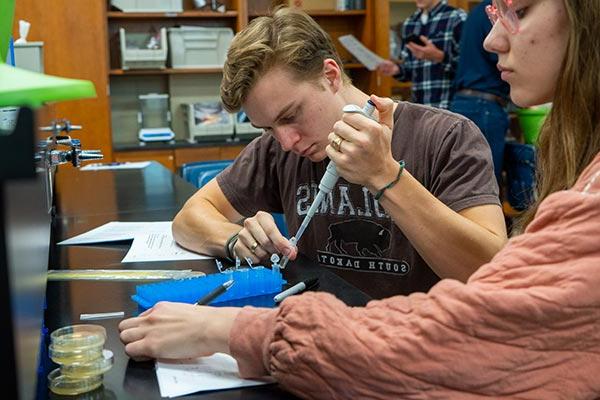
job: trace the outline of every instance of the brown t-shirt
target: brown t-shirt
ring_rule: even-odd
[[[298,245],[299,251],[322,265],[330,268],[347,281],[375,298],[429,290],[440,278],[431,270],[386,212],[367,189],[340,178],[330,195],[316,213]],[[395,112],[392,142],[392,154],[396,160],[405,160],[407,170],[436,197],[454,211],[486,204],[499,204],[497,183],[494,174],[490,149],[479,129],[468,119],[449,112],[420,105],[400,102]],[[231,166],[216,178],[225,196],[239,213],[249,217],[260,211],[283,212],[291,235],[297,231],[318,191],[318,184],[330,160],[314,163],[291,152],[284,152],[272,136],[264,134],[248,145]]]

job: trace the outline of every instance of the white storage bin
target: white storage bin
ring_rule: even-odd
[[[241,111],[236,115],[235,122],[235,139],[251,139],[259,136],[263,133],[263,129],[255,128],[249,121],[245,113]]]
[[[124,12],[183,12],[183,0],[111,0],[110,4]]]
[[[213,28],[184,26],[177,28],[169,28],[169,44],[171,51],[171,66],[174,68],[222,68],[224,64],[227,52],[234,35],[232,29],[228,28]]]
[[[224,110],[219,100],[212,100],[202,101],[191,104],[182,104],[184,115],[187,121],[188,131],[188,141],[193,143],[199,141],[210,141],[228,139],[232,138],[234,131],[234,120],[233,115]]]
[[[120,39],[121,57],[122,69],[149,69],[166,68],[167,51],[166,28],[161,28],[158,36],[159,39],[157,44],[158,48],[146,48],[152,37],[150,33],[131,32],[127,33],[124,28],[119,28]]]

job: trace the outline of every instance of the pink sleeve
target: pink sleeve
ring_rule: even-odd
[[[269,371],[286,390],[307,398],[476,398],[480,397],[559,398],[596,398],[600,393],[600,328],[600,194],[596,192],[564,191],[550,196],[540,208],[535,221],[524,234],[512,240],[490,263],[485,265],[465,284],[451,280],[443,280],[426,294],[420,293],[370,302],[365,308],[349,308],[329,294],[313,293],[288,298],[277,310],[244,309],[236,321],[230,344],[245,376],[261,375]]]
[[[249,307],[244,307],[236,319],[232,328],[229,343],[231,354],[237,361],[241,376],[245,378],[256,378],[269,375],[267,366],[269,357],[268,350],[268,346],[272,339],[272,331],[278,311],[277,309],[264,309]]]

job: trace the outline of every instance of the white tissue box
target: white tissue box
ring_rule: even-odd
[[[44,73],[43,50],[43,42],[28,42],[21,44],[14,43],[15,61],[15,66],[21,68],[40,73]]]

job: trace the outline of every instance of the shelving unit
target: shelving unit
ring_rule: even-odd
[[[186,69],[172,68],[145,70],[121,69],[117,33],[119,28],[141,31],[181,25],[220,27],[227,26],[237,32],[248,24],[251,19],[267,14],[268,8],[284,3],[284,0],[275,0],[261,9],[260,5],[249,0],[225,0],[227,11],[222,13],[194,10],[190,0],[184,0],[184,12],[174,13],[127,13],[112,10],[107,6],[106,19],[110,60],[108,76],[110,86],[112,134],[115,161],[137,160],[151,156],[173,170],[185,162],[208,159],[234,158],[243,147],[243,143],[185,144],[186,128],[180,104],[204,97],[218,98],[222,68],[201,69],[193,68]],[[353,34],[369,47],[380,54],[388,48],[388,36],[380,30],[375,22],[387,17],[386,7],[380,7],[381,2],[377,0],[368,0],[364,10],[311,10],[307,11],[332,37],[334,41],[340,36],[349,33]],[[176,135],[176,146],[151,144],[141,147],[137,146],[137,95],[152,92],[170,94],[172,128]],[[369,71],[350,56],[342,46],[337,46],[344,63],[344,67],[356,85],[365,91],[385,95],[389,90],[377,73]],[[252,13],[247,11],[252,5]]]
[[[210,68],[206,69],[194,68],[187,69],[177,68],[166,68],[164,69],[133,70],[113,69],[110,70],[109,74],[114,76],[129,75],[152,75],[175,74],[209,74],[222,73],[222,68]],[[344,65],[344,69],[363,69],[366,67],[359,63],[349,63]]]
[[[132,75],[157,75],[180,74],[211,74],[222,73],[222,68],[210,68],[206,69],[192,68],[188,69],[176,68],[167,68],[163,69],[146,69],[148,70],[140,69],[135,70],[133,69],[128,70],[118,69],[111,69],[109,73],[113,76]]]
[[[196,160],[230,158],[231,153],[237,155],[243,147],[238,143],[206,143],[190,144],[186,142],[187,129],[180,104],[197,101],[199,98],[218,97],[222,68],[180,68],[148,69],[122,69],[120,64],[119,41],[117,33],[121,26],[127,30],[147,32],[164,27],[168,28],[181,25],[192,26],[229,27],[236,33],[242,25],[245,14],[245,1],[239,0],[224,1],[227,11],[223,13],[193,9],[192,0],[185,0],[183,12],[139,13],[127,13],[111,10],[107,1],[106,23],[108,28],[109,64],[109,80],[111,96],[111,108],[112,142],[115,161],[133,161],[150,158],[158,161],[170,169],[175,170],[184,163]],[[149,143],[141,147],[137,140],[137,117],[138,105],[137,96],[146,93],[166,93],[170,95],[171,126],[176,135],[175,144],[163,143]]]
[[[238,11],[227,11],[223,13],[216,12],[198,11],[191,10],[178,13],[133,13],[129,12],[127,13],[119,11],[108,11],[107,14],[108,19],[142,19],[140,20],[149,19],[159,19],[182,18],[238,18]]]
[[[340,16],[344,17],[349,16],[363,16],[367,14],[366,10],[346,10],[342,11],[332,10],[313,10],[306,13],[313,17],[324,16],[332,16],[336,17]]]
[[[185,128],[182,118],[178,117],[178,104],[202,96],[218,96],[222,72],[220,68],[202,69],[183,69],[125,70],[121,69],[118,33],[119,27],[141,31],[151,27],[171,27],[182,25],[229,27],[235,32],[239,32],[254,18],[266,14],[269,8],[292,0],[224,0],[227,11],[222,13],[194,9],[193,0],[183,0],[183,13],[126,13],[110,8],[110,0],[88,0],[84,2],[68,0],[53,0],[51,14],[47,10],[47,3],[36,0],[18,0],[16,4],[15,20],[24,19],[32,23],[30,39],[44,41],[45,71],[55,75],[92,80],[99,97],[79,103],[72,102],[48,107],[40,114],[40,124],[47,124],[52,118],[65,117],[85,127],[80,136],[85,147],[101,149],[107,161],[146,158],[156,159],[173,169],[185,161],[219,158],[234,158],[245,143],[219,143],[189,144],[180,139]],[[335,42],[339,36],[350,33],[354,35],[372,50],[384,57],[389,57],[389,0],[366,0],[366,9],[345,11],[329,10],[307,11],[331,36]],[[172,94],[173,129],[179,136],[175,145],[162,144],[139,147],[137,143],[137,95],[151,92]],[[392,80],[369,70],[351,58],[342,47],[338,45],[346,70],[356,85],[366,92],[386,96],[390,94]],[[14,36],[18,37],[18,29],[14,28]]]

